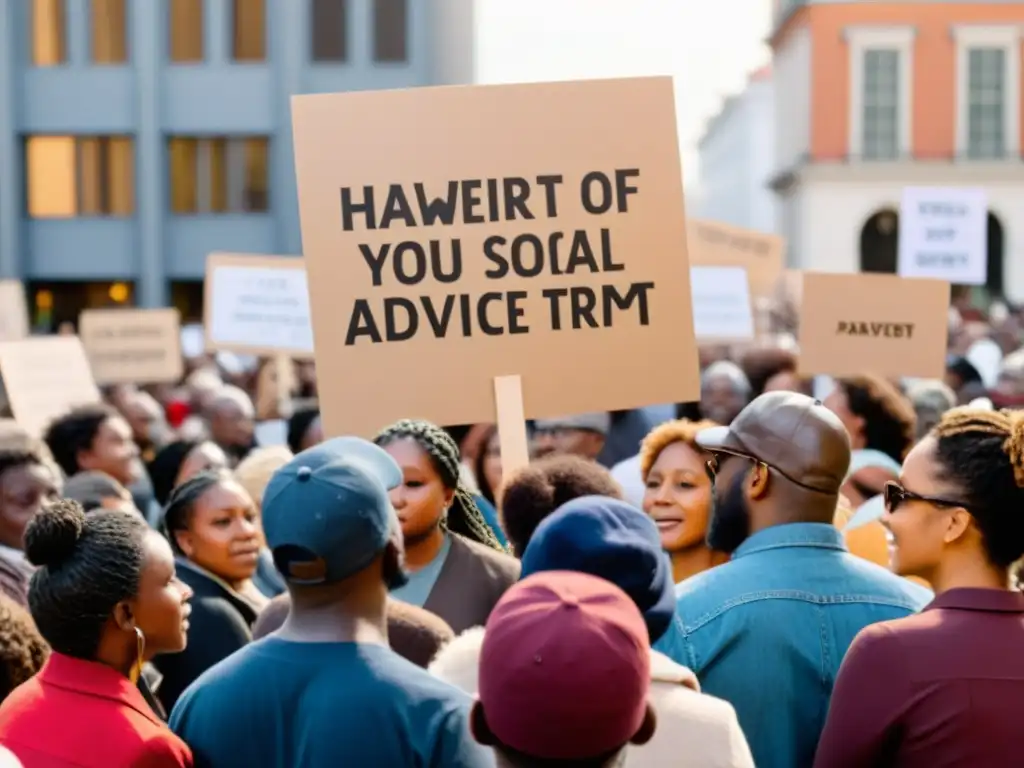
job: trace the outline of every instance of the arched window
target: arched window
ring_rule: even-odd
[[[861,272],[892,273],[897,272],[898,232],[899,216],[897,211],[890,209],[882,209],[871,215],[863,225],[860,236],[860,268]]]

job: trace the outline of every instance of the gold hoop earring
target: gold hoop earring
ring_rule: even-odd
[[[145,636],[142,630],[136,625],[134,629],[136,635],[137,645],[137,656],[135,666],[136,681],[141,679],[144,660],[145,644]]]

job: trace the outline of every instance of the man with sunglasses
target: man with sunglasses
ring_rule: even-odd
[[[707,465],[714,481],[715,502],[707,534],[710,547],[733,554],[731,561],[677,585],[677,614],[681,632],[673,657],[695,671],[705,692],[733,703],[759,768],[790,768],[811,765],[826,715],[832,687],[844,654],[860,629],[875,622],[903,617],[922,608],[930,599],[930,592],[850,553],[832,522],[851,456],[850,440],[840,420],[818,401],[799,393],[777,391],[763,394],[744,408],[728,427],[717,427],[698,433],[697,442],[713,456]]]

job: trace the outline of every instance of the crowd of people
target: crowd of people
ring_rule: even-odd
[[[411,418],[383,426],[374,439],[326,436],[318,413],[315,368],[303,361],[283,377],[277,360],[244,365],[210,355],[187,360],[188,376],[176,387],[109,387],[102,403],[72,407],[37,437],[12,418],[0,421],[0,740],[0,764],[27,768],[139,766],[387,766],[802,768],[1005,766],[1017,764],[1016,704],[1024,701],[1024,600],[1015,575],[1024,547],[1024,410],[1024,355],[1012,317],[979,318],[954,306],[945,381],[892,381],[867,374],[842,380],[804,379],[786,342],[742,350],[704,349],[700,401],[532,421],[530,465],[505,472],[494,425],[441,426]]]

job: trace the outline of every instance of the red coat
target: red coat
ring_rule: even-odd
[[[53,653],[39,673],[13,691],[0,706],[0,743],[14,753],[26,768],[112,768],[122,766],[136,768],[193,768],[191,751],[153,712],[138,689],[124,676],[104,665]]]

